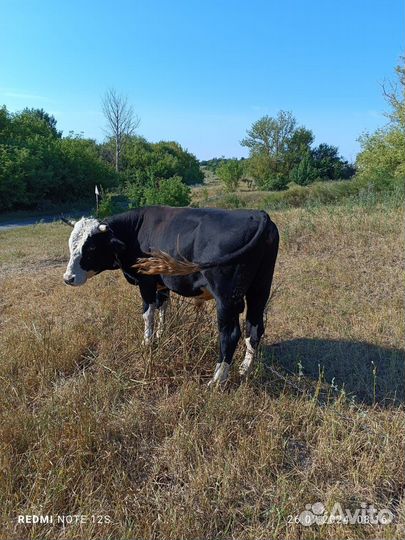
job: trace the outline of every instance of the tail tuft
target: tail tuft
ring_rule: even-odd
[[[179,260],[172,257],[167,253],[162,251],[153,251],[150,257],[142,258],[138,258],[136,263],[132,267],[141,274],[150,275],[168,275],[179,276],[192,274],[200,271],[200,267],[196,264],[186,260],[187,259]]]

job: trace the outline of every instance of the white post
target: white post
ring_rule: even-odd
[[[95,189],[96,205],[96,210],[98,214],[99,206],[99,197],[100,193],[97,185],[95,185]]]

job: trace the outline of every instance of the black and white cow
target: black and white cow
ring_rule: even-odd
[[[239,315],[243,312],[246,300],[246,354],[239,371],[242,376],[250,370],[264,328],[263,315],[269,296],[278,249],[279,237],[277,228],[265,212],[248,210],[195,209],[189,208],[150,207],[133,210],[101,221],[93,218],[83,218],[70,225],[74,227],[69,240],[70,258],[64,277],[65,284],[76,286],[82,285],[91,277],[105,270],[121,269],[128,282],[139,287],[143,302],[143,315],[145,322],[144,343],[149,343],[154,335],[154,315],[158,312],[159,320],[156,336],[161,334],[170,290],[186,297],[194,297],[199,301],[215,298],[220,339],[220,355],[211,383],[224,382],[227,378],[233,355],[240,337]]]

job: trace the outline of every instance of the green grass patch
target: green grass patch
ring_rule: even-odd
[[[203,199],[200,192],[194,199],[194,205],[230,208],[238,208],[243,207],[274,210],[293,208],[305,208],[317,206],[343,204],[348,205],[352,204],[366,206],[371,206],[380,203],[397,206],[403,205],[404,195],[404,183],[402,179],[390,179],[375,181],[356,178],[352,180],[317,182],[307,186],[302,186],[291,184],[287,190],[270,192],[264,191],[246,191],[240,190],[231,194],[223,193],[219,188],[215,190],[211,187]]]

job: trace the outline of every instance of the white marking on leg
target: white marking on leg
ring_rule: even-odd
[[[143,344],[145,346],[150,344],[153,336],[154,322],[154,317],[156,308],[156,304],[149,304],[148,309],[144,312],[143,317],[145,324]]]
[[[230,367],[230,365],[226,362],[220,362],[222,363],[217,363],[216,366],[213,377],[208,384],[210,386],[217,384],[220,384],[225,382],[228,378]]]
[[[250,370],[252,366],[255,356],[255,350],[252,346],[250,342],[250,337],[245,339],[246,347],[246,351],[244,359],[240,366],[239,371],[240,375],[242,376],[247,374]]]
[[[169,306],[169,300],[168,298],[158,309],[159,318],[158,321],[158,325],[156,333],[156,337],[159,338],[162,336],[164,329],[165,322],[166,318],[166,313],[167,309]]]

